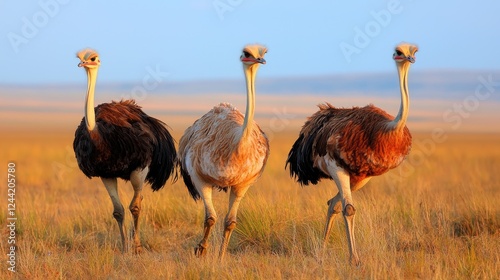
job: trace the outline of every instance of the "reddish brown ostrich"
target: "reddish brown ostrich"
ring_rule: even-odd
[[[331,228],[333,215],[342,212],[344,217],[349,245],[351,264],[360,265],[360,260],[355,246],[354,227],[355,208],[351,193],[363,187],[372,176],[378,176],[399,165],[409,153],[411,148],[411,135],[405,124],[407,119],[409,106],[409,95],[407,81],[409,67],[415,60],[415,54],[418,50],[417,46],[406,43],[400,43],[395,49],[393,56],[398,70],[401,95],[401,103],[398,115],[394,118],[383,110],[371,105],[360,108],[356,107],[348,109],[336,108],[329,104],[319,106],[320,110],[311,116],[303,127],[298,138],[289,153],[286,165],[289,166],[290,173],[301,185],[316,184],[323,178],[333,179],[339,191],[336,196],[328,201],[329,205],[324,234],[324,243],[326,243]]]
[[[123,100],[119,102],[105,103],[94,108],[94,92],[100,59],[96,51],[86,49],[76,54],[81,61],[78,66],[83,67],[87,71],[88,83],[85,110],[85,115],[76,131],[73,146],[79,167],[87,177],[100,177],[110,195],[114,208],[113,215],[118,224],[122,242],[122,252],[127,250],[124,226],[124,208],[119,199],[117,187],[117,178],[131,181],[134,191],[134,195],[129,207],[134,219],[134,252],[139,253],[142,248],[138,233],[138,224],[141,207],[143,185],[145,181],[149,183],[154,191],[161,189],[171,175],[175,175],[175,166],[176,152],[173,139],[163,122],[151,117],[144,113],[134,100]]]

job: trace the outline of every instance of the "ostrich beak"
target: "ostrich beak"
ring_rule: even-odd
[[[98,63],[95,61],[87,61],[83,62],[80,62],[78,65],[78,67],[84,67],[88,68],[88,66],[98,66]]]
[[[266,64],[266,60],[263,58],[242,58],[241,61],[246,62],[250,62],[257,63]]]

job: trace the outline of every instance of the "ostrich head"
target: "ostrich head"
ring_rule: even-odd
[[[252,65],[259,64],[265,64],[266,62],[267,61],[263,58],[267,52],[267,48],[261,45],[255,44],[253,45],[249,45],[245,46],[240,57],[240,59],[244,65],[244,66],[248,67]]]
[[[415,54],[418,50],[418,47],[415,45],[402,42],[404,43],[401,43],[395,47],[395,51],[393,55],[393,59],[399,64],[403,64],[408,62],[413,63],[415,62]]]
[[[94,69],[99,67],[100,65],[100,61],[98,53],[94,50],[90,49],[85,49],[77,53],[77,59],[78,57],[81,61],[78,65],[78,67],[84,67],[87,69]]]

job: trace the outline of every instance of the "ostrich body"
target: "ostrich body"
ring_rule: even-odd
[[[239,205],[249,187],[255,182],[262,172],[269,154],[269,147],[268,140],[265,135],[254,120],[255,95],[254,86],[255,78],[259,65],[265,63],[264,56],[267,51],[265,47],[258,45],[250,45],[245,47],[240,58],[243,64],[247,88],[247,101],[246,114],[244,115],[232,106],[226,103],[222,103],[215,107],[195,122],[191,127],[187,128],[179,143],[180,168],[185,183],[191,195],[195,200],[202,199],[205,207],[204,236],[195,249],[195,255],[200,256],[205,255],[208,244],[208,240],[211,230],[217,219],[217,215],[212,202],[212,192],[213,188],[226,191],[230,189],[229,209],[225,221],[225,227],[219,257],[222,261],[231,235],[236,225],[236,218]]]
[[[409,153],[411,148],[411,135],[406,125],[409,106],[409,94],[407,84],[407,78],[409,67],[415,60],[416,46],[401,42],[396,48],[393,57],[396,63],[398,71],[401,95],[401,104],[398,115],[394,118],[381,109],[371,105],[360,108],[356,107],[348,109],[336,108],[329,104],[319,106],[320,110],[311,116],[305,124],[289,153],[286,165],[289,165],[290,175],[296,179],[301,185],[316,184],[323,178],[333,179],[339,191],[336,196],[328,201],[328,210],[324,234],[324,243],[326,243],[331,228],[333,215],[342,212],[344,217],[349,245],[351,263],[359,266],[360,262],[356,248],[354,234],[354,217],[356,212],[351,194],[365,185],[371,177],[380,175],[399,165]]]
[[[79,167],[87,177],[100,177],[110,195],[114,209],[113,215],[117,222],[120,230],[123,253],[127,250],[124,225],[124,208],[120,201],[117,188],[117,178],[131,181],[134,191],[134,195],[129,207],[134,219],[134,252],[139,253],[142,248],[138,234],[138,223],[141,207],[143,185],[145,181],[149,183],[154,191],[161,189],[171,175],[175,174],[175,164],[176,152],[174,142],[164,123],[145,114],[134,100],[123,100],[119,102],[105,103],[94,108],[94,92],[98,69],[100,62],[98,54],[94,50],[86,49],[76,55],[81,61],[78,66],[85,68],[88,78],[88,86],[85,109],[85,115],[76,131],[73,146]]]

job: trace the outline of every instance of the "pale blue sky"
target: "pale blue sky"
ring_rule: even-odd
[[[0,65],[0,84],[85,83],[84,71],[77,67],[76,51],[90,46],[100,51],[102,64],[99,76],[100,82],[135,82],[143,79],[149,69],[158,69],[163,75],[167,71],[169,81],[232,79],[243,77],[238,57],[245,43],[259,42],[268,46],[267,65],[261,68],[261,74],[267,77],[308,76],[346,73],[386,72],[395,70],[391,58],[393,46],[402,40],[417,43],[420,48],[413,71],[432,69],[499,69],[500,29],[500,1],[433,1],[429,0],[341,1],[192,0],[180,1],[105,1],[47,0],[31,1],[1,0],[0,5]],[[354,52],[346,54],[347,48]]]

